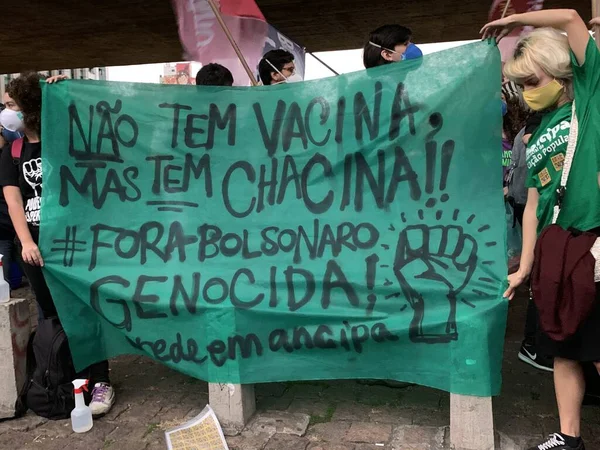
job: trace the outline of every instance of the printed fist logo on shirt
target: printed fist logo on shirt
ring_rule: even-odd
[[[41,158],[35,158],[37,159],[32,159],[23,163],[23,171],[24,177],[26,181],[32,188],[34,192],[36,197],[38,197],[42,194],[38,190],[39,187],[41,192],[42,180],[42,162]]]
[[[28,198],[25,207],[25,214],[27,223],[34,226],[39,226],[42,183],[42,163],[41,158],[35,158],[23,162],[22,169],[24,178],[27,183],[32,189],[34,194],[34,198]]]

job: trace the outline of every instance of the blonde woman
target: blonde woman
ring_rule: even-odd
[[[511,16],[485,25],[482,30],[483,37],[502,38],[516,27],[531,26],[539,28],[520,40],[512,59],[506,63],[504,70],[507,77],[522,87],[524,97],[531,109],[544,112],[541,124],[529,141],[526,158],[528,167],[528,195],[523,221],[523,247],[519,271],[509,276],[509,286],[504,296],[512,300],[516,288],[525,282],[532,270],[537,235],[552,222],[552,213],[557,200],[556,190],[559,186],[572,117],[572,102],[575,101],[579,130],[577,148],[557,224],[564,229],[571,228],[600,234],[600,189],[599,185],[600,165],[600,115],[598,106],[600,101],[600,54],[589,34],[587,27],[575,10],[545,10]],[[595,309],[581,325],[575,335],[564,341],[554,341],[542,332],[538,349],[554,357],[554,382],[560,418],[560,431],[551,435],[549,439],[530,450],[585,450],[580,431],[581,407],[585,389],[585,383],[581,362],[593,363],[600,372],[600,295],[597,295]],[[600,293],[599,283],[595,292]]]

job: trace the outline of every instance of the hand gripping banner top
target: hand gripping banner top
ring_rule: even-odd
[[[488,16],[488,21],[493,21],[516,14],[520,14],[528,12],[542,10],[544,5],[544,0],[493,0]],[[498,43],[501,54],[502,60],[506,61],[511,58],[516,47],[518,41],[527,34],[533,30],[533,27],[518,27],[514,29]]]
[[[413,382],[461,394],[486,395],[498,394],[507,304],[502,298],[507,272],[501,154],[500,54],[495,44],[480,42],[405,62],[311,82],[249,88],[195,87],[70,80],[43,87],[43,191],[40,247],[46,262],[44,270],[78,369],[103,359],[126,353],[147,355],[181,372],[210,382],[241,383],[327,379],[376,378]]]

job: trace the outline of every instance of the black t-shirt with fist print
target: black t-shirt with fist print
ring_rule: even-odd
[[[40,207],[42,191],[42,173],[41,150],[41,143],[29,143],[26,139],[23,144],[20,160],[19,158],[18,164],[12,157],[10,144],[4,147],[0,159],[0,186],[15,186],[20,188],[22,195],[26,219],[35,241],[39,234],[40,212]]]

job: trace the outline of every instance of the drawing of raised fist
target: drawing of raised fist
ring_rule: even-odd
[[[34,190],[35,196],[40,196],[42,192],[38,192],[38,187],[42,187],[42,162],[40,157],[36,159],[28,160],[23,163],[23,171],[24,177],[26,181],[32,188]]]
[[[413,310],[414,315],[410,325],[409,338],[415,342],[441,343],[457,340],[456,314],[457,297],[470,281],[477,266],[477,243],[472,236],[464,232],[462,227],[454,225],[442,226],[429,226],[420,224],[409,226],[400,232],[394,262],[394,273],[400,284],[403,293]],[[439,311],[444,311],[443,318],[448,310],[446,323],[440,325]],[[427,316],[432,316],[434,320],[425,320]]]

